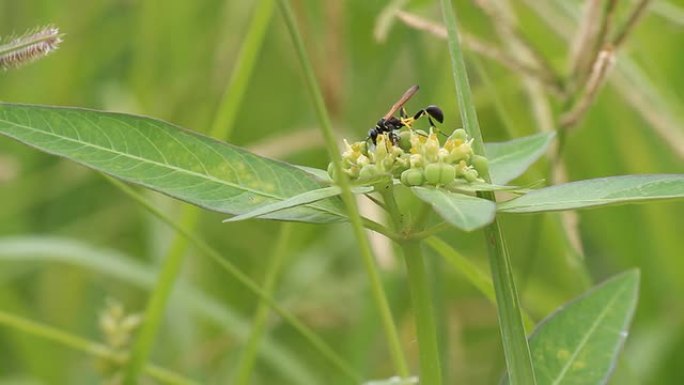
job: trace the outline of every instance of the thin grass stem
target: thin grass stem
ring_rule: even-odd
[[[292,327],[314,348],[347,378],[352,381],[359,382],[360,378],[356,371],[329,346],[309,328],[281,306],[272,298],[265,293],[261,287],[244,273],[236,266],[189,229],[178,223],[172,218],[152,205],[133,189],[117,179],[106,176],[107,180],[132,199],[141,205],[154,216],[165,223],[190,242],[199,252],[205,255],[255,295],[261,299],[265,300],[274,311],[279,315]]]
[[[235,384],[240,385],[249,385],[251,376],[258,353],[259,346],[266,330],[268,317],[270,308],[266,300],[260,299],[253,319],[251,331],[246,343],[242,354],[238,362]],[[292,237],[294,224],[290,223],[283,223],[280,227],[280,233],[277,240],[272,254],[268,261],[266,269],[266,273],[263,285],[263,290],[265,294],[272,297],[274,293],[279,278],[283,270],[284,264],[287,254],[287,247]]]
[[[627,21],[620,28],[616,34],[612,41],[612,45],[616,50],[623,45],[627,38],[638,24],[642,17],[646,14],[646,10],[649,5],[652,1],[650,0],[639,0],[633,11],[630,14]]]
[[[490,266],[497,302],[497,308],[502,341],[508,372],[508,377],[512,385],[535,385],[536,381],[522,317],[521,307],[515,286],[510,258],[498,221],[495,219],[493,223],[484,229],[485,237],[489,253]],[[459,39],[456,15],[450,0],[441,0],[443,14],[449,37],[448,41],[454,79],[462,118],[465,128],[474,139],[473,148],[475,153],[486,156],[484,145],[466,71],[464,56]],[[480,192],[478,196],[495,201],[494,192]],[[491,182],[488,176],[484,175],[487,182]]]
[[[94,342],[41,323],[11,314],[0,311],[0,323],[19,331],[60,344],[105,360],[119,362],[126,360],[125,354],[119,353],[114,351],[102,344]],[[146,365],[143,369],[144,373],[161,383],[177,385],[198,385],[199,383],[193,380],[171,371],[154,365]]]
[[[289,0],[279,0],[279,6],[304,73],[306,87],[312,99],[329,155],[337,175],[341,177],[336,180],[342,191],[342,197],[363,261],[368,277],[372,293],[382,321],[383,327],[395,369],[400,376],[406,379],[409,375],[409,371],[389,305],[369,242],[364,231],[363,224],[349,181],[342,170],[340,153],[337,146],[329,116],[317,81],[296,22]]]
[[[261,49],[266,31],[272,17],[274,5],[273,0],[261,0],[256,7],[245,39],[243,43],[235,66],[213,119],[209,135],[219,139],[227,139],[232,132],[236,114],[239,109],[251,75],[257,57]],[[131,351],[131,358],[126,371],[125,383],[132,385],[136,383],[136,379],[150,354],[164,311],[169,296],[180,271],[188,245],[188,239],[176,233],[162,266],[157,286],[154,290],[146,308],[144,321]],[[179,221],[185,228],[194,229],[202,213],[198,208],[190,206],[183,206]]]
[[[133,385],[138,382],[138,378],[148,359],[163,318],[167,302],[182,267],[187,246],[187,239],[177,235],[172,242],[168,253],[163,261],[155,287],[147,304],[142,324],[131,350],[130,358],[126,366],[124,378],[124,384]],[[197,222],[200,214],[199,210],[185,210],[179,222],[188,228],[193,228]]]

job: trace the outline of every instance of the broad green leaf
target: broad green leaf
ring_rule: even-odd
[[[684,174],[661,174],[659,175],[631,175],[610,177],[580,181],[535,190],[521,197],[498,204],[498,210],[502,212],[517,213],[528,213],[550,211],[568,210],[598,206],[611,205],[645,201],[669,199],[684,199]]]
[[[299,206],[329,198],[341,194],[341,188],[337,186],[331,186],[320,189],[313,190],[300,194],[282,201],[275,202],[271,204],[265,205],[246,213],[225,220],[222,222],[234,222],[253,218],[262,217],[282,210]],[[352,192],[359,194],[365,194],[373,191],[373,187],[367,186],[360,186],[352,188]]]
[[[482,227],[492,222],[494,218],[496,207],[494,203],[490,201],[471,196],[447,191],[442,189],[422,187],[417,186],[410,188],[418,198],[431,205],[442,218],[452,225],[466,231],[471,231]]]
[[[489,162],[490,174],[493,184],[504,185],[522,174],[537,160],[545,153],[555,136],[555,133],[540,133],[535,135],[514,139],[506,142],[486,143],[485,148]]]
[[[237,147],[220,142],[162,121],[144,117],[82,109],[22,105],[0,104],[0,133],[52,154],[62,156],[129,182],[135,183],[210,210],[237,215],[248,212],[263,205],[281,201],[302,193],[323,187],[307,173],[287,164],[255,155]],[[344,216],[341,200],[334,198],[280,211],[267,215],[271,219],[326,223],[342,220]]]
[[[632,270],[614,277],[560,308],[540,324],[530,337],[530,347],[538,385],[593,384],[605,384],[609,378],[628,333],[628,328],[635,310],[638,294],[639,274],[638,270]]]

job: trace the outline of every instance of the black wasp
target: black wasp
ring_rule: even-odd
[[[443,123],[443,112],[438,106],[430,105],[420,110],[411,118],[407,115],[404,105],[419,89],[419,85],[414,85],[407,90],[402,96],[376,124],[375,127],[371,128],[368,133],[368,137],[375,145],[378,135],[388,132],[392,143],[396,145],[398,142],[398,135],[394,132],[405,126],[409,127],[416,120],[425,115],[426,115],[431,126],[434,126],[433,118],[440,123]],[[398,111],[400,111],[400,119],[393,115]]]

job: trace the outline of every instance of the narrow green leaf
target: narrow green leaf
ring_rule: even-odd
[[[314,179],[323,184],[332,184],[333,182],[326,170],[319,169],[300,165],[292,165],[295,167],[310,174]]]
[[[499,204],[498,210],[502,212],[515,213],[527,213],[579,209],[590,207],[669,199],[684,199],[684,174],[658,174],[656,175],[631,175],[610,177],[580,181],[535,190],[521,197]]]
[[[492,191],[511,191],[515,192],[522,191],[526,192],[528,188],[518,186],[514,186],[498,185],[486,183],[479,183],[476,182],[472,183],[459,183],[447,186],[451,191],[464,192]]]
[[[411,187],[411,189],[418,198],[431,205],[440,216],[452,225],[466,231],[471,231],[485,226],[493,221],[496,209],[494,202],[467,195],[447,191],[442,189],[421,187]]]
[[[499,224],[495,218],[490,225],[484,228],[492,278],[495,290],[497,303],[497,311],[504,355],[510,378],[513,385],[536,385],[523,321],[520,302],[515,286],[511,260],[503,233]],[[488,157],[484,144],[468,78],[463,51],[460,42],[458,22],[453,4],[450,0],[441,0],[442,13],[448,36],[448,44],[460,114],[464,127],[473,139],[472,145],[475,153]],[[495,203],[496,199],[494,192],[480,191],[477,195]],[[492,183],[491,173],[486,171],[483,176],[486,183]]]
[[[281,162],[257,156],[237,147],[200,135],[165,122],[145,117],[81,109],[22,105],[0,104],[0,133],[52,154],[62,156],[129,182],[135,183],[210,210],[237,215],[250,211],[262,205],[281,201],[310,190],[320,189],[321,185],[306,172]],[[305,206],[292,208],[267,215],[271,219],[326,223],[342,220],[344,216],[341,202],[337,199],[328,199]]]
[[[429,238],[424,242],[441,256],[452,266],[470,283],[482,293],[487,299],[496,304],[495,294],[493,286],[492,280],[487,274],[483,272],[472,262],[458,252],[447,243],[440,239],[434,236]]]
[[[226,219],[222,222],[235,222],[253,218],[262,217],[286,209],[304,205],[342,194],[341,193],[341,188],[337,186],[332,186],[314,190],[299,194],[285,200],[276,202],[262,206],[256,209],[234,217]],[[367,186],[361,186],[351,189],[356,194],[364,194],[373,191],[373,187]]]
[[[523,174],[529,167],[545,153],[555,136],[554,132],[541,133],[504,142],[485,143],[486,154],[489,160],[489,170],[493,184],[498,184],[503,185]]]
[[[402,378],[395,376],[387,379],[377,380],[373,380],[365,382],[361,385],[414,385],[419,383],[417,377]]]
[[[559,309],[540,324],[530,338],[530,346],[533,359],[536,378],[539,385],[588,384],[605,384],[609,378],[628,333],[628,328],[635,310],[638,296],[639,270],[632,270],[612,278]]]

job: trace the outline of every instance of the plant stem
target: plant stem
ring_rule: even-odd
[[[273,12],[273,0],[261,0],[255,9],[250,25],[235,66],[213,119],[212,127],[209,134],[218,139],[226,139],[231,134],[237,112],[239,108],[254,66],[255,60],[262,47],[263,40]],[[188,239],[176,234],[168,253],[164,259],[158,282],[147,305],[144,320],[132,349],[130,361],[126,369],[125,384],[132,385],[136,383],[140,372],[149,356],[163,315],[166,304],[183,262],[188,245]],[[183,206],[179,220],[185,228],[195,228],[200,216],[200,210],[191,206]]]
[[[270,307],[301,335],[314,348],[344,375],[353,382],[360,382],[360,377],[346,362],[309,328],[281,306],[269,296],[251,279],[236,266],[222,256],[219,252],[197,236],[188,228],[179,223],[152,205],[133,189],[117,179],[106,176],[109,181],[132,199],[141,205],[153,215],[168,225],[192,244],[199,252],[204,254],[217,264],[230,275],[254,294],[268,303]]]
[[[498,221],[495,221],[484,229],[485,237],[489,253],[489,259],[497,302],[497,308],[500,328],[510,384],[515,385],[532,385],[536,384],[529,348],[522,319],[520,304],[515,287],[510,257]],[[441,0],[443,14],[448,33],[449,48],[452,64],[452,68],[462,119],[466,130],[474,139],[473,148],[476,154],[486,155],[478,120],[469,85],[463,54],[459,40],[456,15],[450,0]],[[495,196],[493,192],[482,192],[477,195],[495,202]],[[489,175],[484,175],[487,182],[491,182]]]
[[[437,332],[431,300],[432,298],[419,241],[406,241],[401,244],[405,260],[409,284],[409,289],[414,310],[419,348],[420,376],[420,384],[438,385],[442,384],[441,361],[437,340]]]
[[[164,260],[157,279],[157,283],[148,302],[142,324],[134,344],[131,350],[130,358],[125,370],[124,383],[128,385],[133,385],[137,383],[138,378],[148,359],[165,310],[166,304],[181,269],[187,247],[187,239],[177,236],[173,240],[168,253]],[[199,217],[199,210],[184,210],[183,215],[179,221],[189,228],[193,228]]]
[[[323,98],[297,26],[294,14],[288,0],[279,0],[278,4],[283,16],[304,73],[306,86],[312,99],[329,155],[333,163],[336,175],[341,176],[336,180],[342,191],[341,196],[345,206],[363,261],[369,280],[371,291],[379,311],[394,366],[400,377],[405,378],[409,376],[408,366],[402,350],[398,334],[381,280],[369,242],[364,231],[362,220],[348,179],[342,170],[341,157],[337,146],[332,127]]]
[[[257,58],[260,51],[273,14],[274,6],[274,0],[260,0],[255,7],[251,21],[241,47],[231,75],[217,110],[212,124],[211,135],[219,139],[225,140],[231,136],[235,120],[247,88]]]
[[[442,383],[441,362],[437,340],[437,330],[431,303],[432,298],[419,241],[408,238],[398,242],[402,250],[406,265],[409,284],[409,289],[414,310],[419,350],[420,374],[420,383],[425,384],[438,385]],[[379,188],[390,217],[395,227],[395,231],[406,233],[414,230],[415,223],[404,223],[404,219],[394,196],[393,188],[389,184],[388,188]]]
[[[240,385],[248,385],[257,355],[259,346],[265,331],[269,313],[269,305],[265,300],[261,299],[257,307],[252,325],[251,332],[239,361],[236,371],[237,372],[235,384]],[[263,286],[263,290],[266,295],[272,296],[274,292],[277,282],[281,274],[287,252],[287,247],[292,237],[294,224],[290,223],[283,223],[280,227],[280,233],[267,267]]]
[[[19,331],[38,337],[61,344],[70,348],[84,352],[105,360],[120,362],[125,360],[125,355],[114,351],[104,345],[71,334],[50,326],[0,311],[0,324],[6,325]],[[198,383],[166,369],[153,365],[145,365],[144,372],[161,383],[180,385],[197,385]]]

